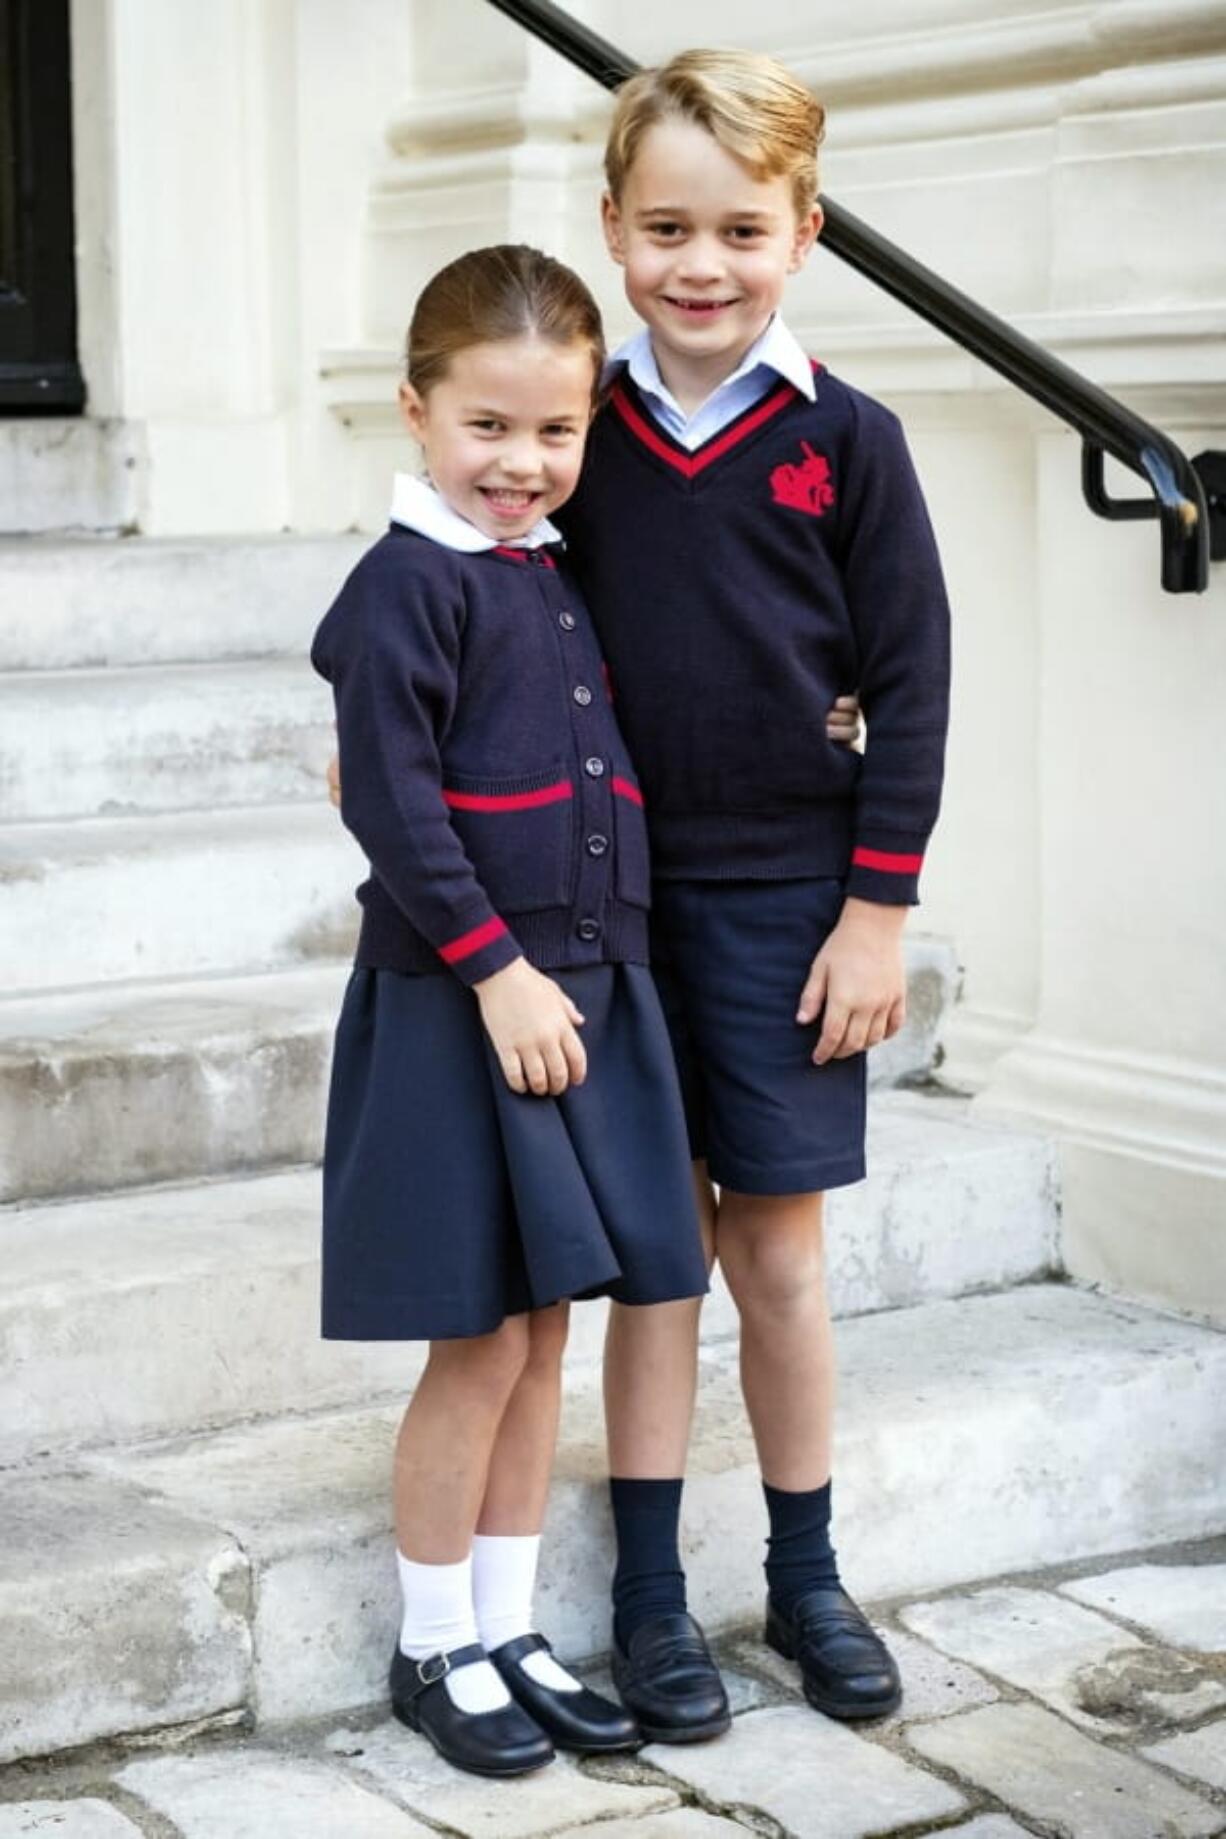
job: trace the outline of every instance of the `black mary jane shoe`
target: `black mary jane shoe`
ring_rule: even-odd
[[[549,1641],[535,1631],[512,1639],[489,1652],[489,1658],[512,1695],[559,1749],[584,1754],[595,1754],[636,1750],[644,1741],[634,1718],[620,1706],[583,1686],[578,1690],[555,1690],[534,1679],[522,1666],[523,1660],[535,1652],[552,1653]]]
[[[767,1602],[765,1642],[783,1656],[799,1663],[806,1698],[816,1709],[835,1719],[852,1720],[880,1717],[898,1709],[903,1694],[897,1664],[858,1606],[839,1586],[815,1588],[798,1597],[786,1615]]]
[[[731,1714],[725,1690],[699,1624],[687,1613],[676,1612],[650,1619],[635,1630],[624,1651],[615,1641],[612,1659],[612,1677],[622,1700],[636,1718],[644,1740],[676,1744],[713,1738],[730,1728]]]
[[[392,1659],[389,1680],[393,1715],[409,1728],[426,1736],[440,1756],[456,1767],[486,1777],[513,1777],[536,1769],[553,1760],[554,1749],[547,1735],[517,1702],[482,1714],[465,1712],[453,1703],[444,1682],[448,1672],[487,1658],[479,1644],[472,1644],[417,1661],[404,1655],[397,1646]]]

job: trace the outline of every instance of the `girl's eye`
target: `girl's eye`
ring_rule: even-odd
[[[734,240],[746,242],[758,239],[763,233],[759,226],[752,225],[739,225],[733,227],[731,233]]]
[[[650,225],[651,234],[664,238],[672,238],[682,233],[682,226],[676,223],[664,221]]]
[[[567,424],[547,424],[542,431],[545,437],[552,440],[561,440],[573,438],[577,430],[572,426]]]
[[[501,431],[501,423],[492,418],[473,418],[468,425],[479,432],[494,433]]]

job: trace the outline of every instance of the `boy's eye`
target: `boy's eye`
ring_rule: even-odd
[[[732,226],[731,234],[734,240],[747,242],[759,239],[764,234],[760,226],[749,224]]]
[[[469,427],[481,432],[496,433],[501,431],[503,425],[496,418],[473,418],[467,423]]]
[[[660,221],[649,225],[650,234],[658,237],[669,238],[678,236],[683,233],[683,228],[680,224],[669,221]]]

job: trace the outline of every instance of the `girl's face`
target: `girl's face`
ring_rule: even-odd
[[[400,386],[401,408],[408,426],[421,447],[430,478],[444,500],[485,535],[501,542],[525,535],[537,521],[565,502],[577,485],[592,404],[593,355],[584,341],[561,346],[530,334],[510,340],[469,346],[451,359],[446,375],[423,395],[406,382]]]

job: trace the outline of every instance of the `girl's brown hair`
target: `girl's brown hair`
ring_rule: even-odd
[[[664,120],[690,121],[706,130],[757,179],[788,178],[797,217],[804,219],[814,207],[818,191],[818,151],[825,132],[825,110],[809,90],[781,64],[765,54],[739,50],[695,49],[680,53],[663,66],[639,72],[619,89],[604,158],[609,192],[617,203],[646,130]]]
[[[605,348],[600,312],[589,289],[575,273],[561,263],[526,245],[497,245],[468,252],[439,271],[425,287],[416,304],[406,339],[406,370],[409,383],[423,396],[446,375],[452,358],[472,346],[533,335],[561,346],[582,341],[591,353],[593,368],[593,402],[597,401]]]

